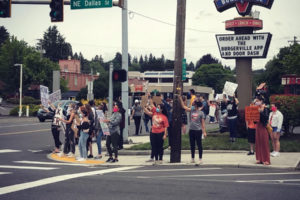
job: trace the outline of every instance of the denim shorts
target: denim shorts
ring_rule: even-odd
[[[279,132],[277,127],[272,127],[274,133],[275,132]]]

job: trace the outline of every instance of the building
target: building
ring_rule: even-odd
[[[129,86],[131,93],[143,93],[157,91],[168,96],[168,97],[172,97],[173,91],[173,85],[174,71],[145,71],[144,73],[136,71],[130,71],[128,72]],[[211,95],[215,94],[213,89],[209,87],[197,86],[193,86],[192,83],[192,77],[195,73],[192,71],[187,71],[186,74],[186,79],[183,83],[183,93],[188,93],[190,89],[194,89],[197,93],[203,95],[207,98],[211,93]]]
[[[281,82],[284,87],[284,94],[289,95],[300,95],[300,76],[298,75],[293,74],[290,74],[282,76]]]
[[[68,87],[69,91],[65,94],[62,94],[63,98],[64,99],[72,97],[75,97],[81,89],[86,87],[88,83],[98,78],[99,76],[100,75],[82,74],[80,68],[80,62],[81,61],[77,60],[67,59],[69,60],[59,60],[60,72],[60,77],[68,81]]]

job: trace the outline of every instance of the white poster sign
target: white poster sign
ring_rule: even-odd
[[[51,103],[55,103],[53,102],[57,101],[61,99],[61,90],[60,89],[56,91],[49,95],[49,99]]]
[[[100,122],[101,128],[104,135],[110,135],[108,125],[107,127],[107,123],[104,122],[105,118],[105,116],[102,110],[96,110],[98,118],[98,119]]]
[[[49,95],[49,91],[48,87],[41,85],[40,86],[40,96],[42,105],[47,108],[48,107]]]
[[[226,81],[225,85],[224,86],[223,93],[224,93],[230,96],[234,96],[234,94],[238,86],[238,84]]]
[[[226,34],[216,35],[216,37],[218,44],[220,53],[222,58],[228,59],[239,58],[266,58],[268,50],[272,36],[272,34],[268,33],[256,33],[252,34]]]
[[[212,104],[209,108],[209,116],[214,117],[215,116],[216,106],[212,106]]]

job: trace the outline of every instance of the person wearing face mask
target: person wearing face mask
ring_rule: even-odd
[[[197,165],[202,164],[202,156],[203,152],[202,145],[202,134],[205,138],[207,135],[205,127],[205,118],[204,114],[201,109],[203,105],[202,106],[202,102],[198,101],[199,100],[194,101],[192,106],[190,107],[192,108],[187,107],[184,103],[181,96],[179,96],[179,98],[182,108],[186,110],[188,112],[190,112],[190,119],[191,119],[189,132],[189,136],[191,152],[191,163],[195,163],[195,144],[196,142],[198,147],[199,153],[199,161],[195,164]]]
[[[256,128],[255,145],[256,163],[259,164],[270,165],[270,158],[269,139],[269,135],[267,131],[266,127],[268,123],[268,110],[265,105],[263,97],[258,97],[255,103],[256,106],[259,106],[260,117],[260,121],[256,124]]]
[[[149,115],[152,119],[152,128],[150,134],[150,141],[153,153],[155,160],[155,165],[158,164],[162,164],[163,160],[163,155],[164,151],[163,147],[164,141],[167,137],[168,134],[167,129],[169,126],[169,124],[167,116],[167,112],[164,108],[162,103],[156,106],[155,107],[151,101],[152,108],[150,112],[148,109],[144,109],[145,114]]]
[[[142,108],[139,103],[139,100],[137,99],[136,98],[134,106],[132,108],[132,112],[131,119],[133,119],[135,124],[136,129],[135,130],[135,135],[138,135],[139,134],[139,130],[140,132],[143,130],[140,130],[141,126],[140,125],[142,114]]]
[[[282,127],[283,121],[283,116],[281,112],[277,109],[280,109],[280,104],[276,103],[275,104],[271,104],[271,108],[272,112],[269,115],[269,123],[272,127],[273,129],[273,133],[272,131],[271,136],[273,151],[270,156],[277,157],[281,154],[279,153],[280,149],[280,140],[279,142],[280,136],[280,132]]]
[[[227,118],[228,126],[229,124],[230,140],[231,142],[235,142],[236,140],[236,136],[237,116],[238,112],[237,108],[239,103],[238,99],[233,96],[228,98],[230,99],[227,101],[227,105],[226,108],[228,113]]]
[[[122,119],[122,116],[120,112],[119,113],[119,108],[117,104],[115,104],[113,108],[113,112],[109,120],[104,120],[103,122],[109,123],[108,124],[110,135],[107,136],[106,141],[106,145],[109,156],[108,160],[105,162],[108,162],[113,163],[118,162],[118,149],[120,133],[120,123]],[[113,159],[113,152],[115,157]],[[112,145],[112,149],[111,147]]]

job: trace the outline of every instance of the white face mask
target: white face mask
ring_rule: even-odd
[[[263,103],[259,102],[255,102],[256,107],[257,106],[259,106]]]

